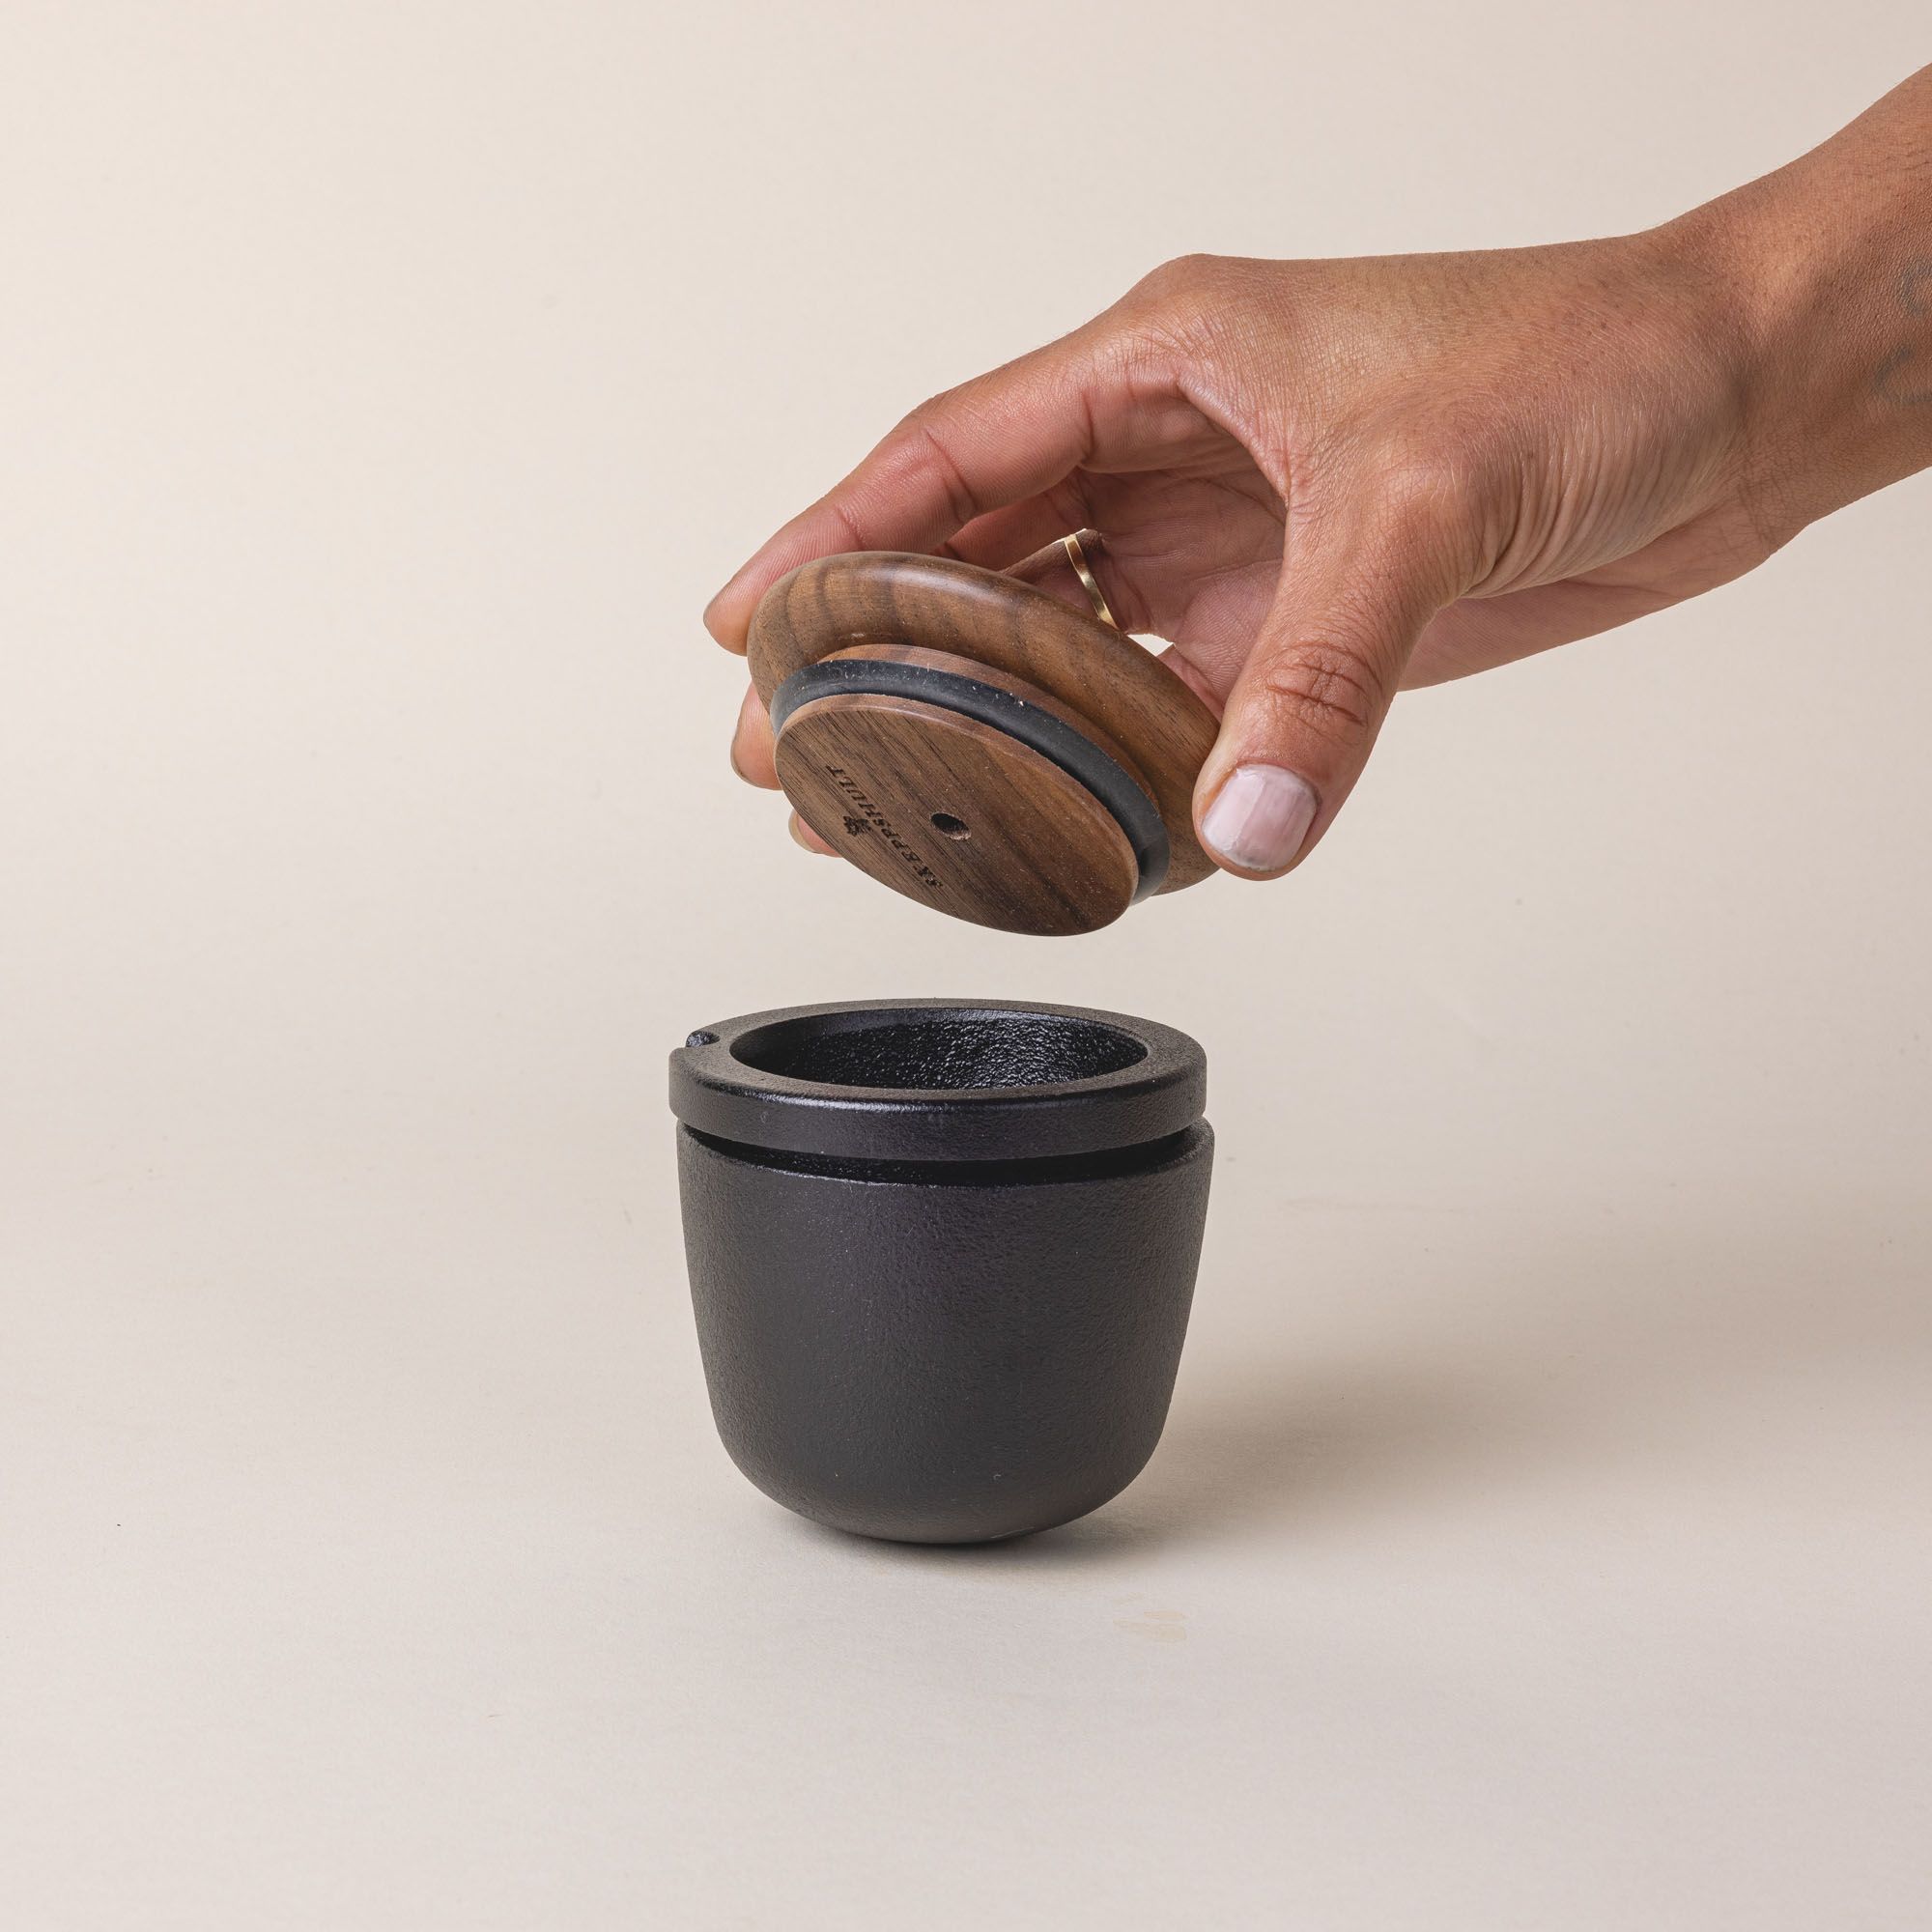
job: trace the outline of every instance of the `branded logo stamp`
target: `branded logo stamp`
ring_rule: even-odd
[[[853,780],[844,768],[827,765],[823,769],[856,809],[856,814],[847,814],[843,821],[847,833],[855,837],[867,830],[876,831],[914,874],[930,892],[944,891],[943,883],[923,859],[898,834],[878,807]]]

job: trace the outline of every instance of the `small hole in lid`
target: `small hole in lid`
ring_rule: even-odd
[[[949,838],[965,839],[971,837],[970,829],[963,820],[952,814],[944,812],[933,812],[929,820],[936,830]]]

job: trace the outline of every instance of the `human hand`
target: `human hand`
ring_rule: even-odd
[[[1354,784],[1396,691],[1481,670],[1628,621],[1735,579],[1824,510],[1932,457],[1922,432],[1847,423],[1847,399],[1882,360],[1884,318],[1839,316],[1831,297],[1860,233],[1877,269],[1889,262],[1896,205],[1932,153],[1931,90],[1921,76],[1795,168],[1654,232],[1581,243],[1479,253],[1316,262],[1187,258],[1159,269],[1086,327],[919,407],[836,489],[779,531],[719,594],[705,617],[719,642],[741,652],[758,597],[783,572],[819,554],[856,549],[934,551],[1002,569],[1082,525],[1105,533],[1094,569],[1123,627],[1171,640],[1168,662],[1223,718],[1194,800],[1201,840],[1225,868],[1255,878],[1279,875],[1313,848]],[[732,752],[741,775],[774,786],[770,733],[755,696],[747,696]],[[1870,182],[1872,146],[1906,153],[1905,183],[1889,200]],[[1863,183],[1866,219],[1822,242],[1816,228]],[[1071,573],[1045,584],[1085,605]]]

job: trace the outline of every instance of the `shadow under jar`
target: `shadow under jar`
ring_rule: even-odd
[[[923,1543],[980,1543],[1044,1529],[1089,1513],[1122,1491],[1149,1461],[1164,1423],[1186,1327],[1206,1215],[1213,1140],[1204,1119],[1206,1062],[1199,1044],[1175,1030],[1124,1016],[1051,1005],[923,1000],[815,1006],[751,1015],[699,1030],[671,1058],[685,1241],[705,1374],[720,1435],[741,1470],[767,1494],[804,1516],[866,1536]]]

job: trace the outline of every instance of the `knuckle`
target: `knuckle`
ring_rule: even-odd
[[[1185,340],[1197,340],[1209,331],[1224,313],[1237,265],[1228,258],[1205,253],[1190,253],[1163,263],[1141,279],[1130,293],[1128,306],[1160,332]]]
[[[929,470],[945,493],[955,526],[962,526],[979,513],[979,505],[964,473],[948,441],[945,427],[950,419],[954,392],[945,392],[928,398],[906,414],[896,427],[892,440],[908,465]]]
[[[1145,275],[1136,286],[1140,290],[1157,296],[1170,295],[1211,276],[1220,259],[1210,253],[1194,251],[1172,258],[1158,265]]]
[[[1302,509],[1310,533],[1320,532],[1330,549],[1340,544],[1388,576],[1405,600],[1452,601],[1475,582],[1499,497],[1500,454],[1477,434],[1433,422],[1357,429],[1328,441],[1310,465]]]
[[[942,426],[950,415],[952,395],[951,391],[937,393],[926,398],[906,412],[894,427],[886,445],[906,459],[917,461],[923,458],[938,440]]]
[[[1475,494],[1477,465],[1466,443],[1456,438],[1409,435],[1397,440],[1383,452],[1373,478],[1382,514],[1403,533],[1445,529],[1461,517]]]
[[[980,505],[960,465],[939,433],[928,424],[921,424],[917,433],[935,475],[946,494],[951,514],[956,526],[962,526],[980,513]]]
[[[869,534],[859,513],[842,498],[835,497],[829,502],[829,507],[844,537],[846,550],[855,552],[864,551],[871,547]]]
[[[928,395],[907,412],[899,425],[901,432],[931,423],[945,412],[953,393],[952,390],[941,390]]]

